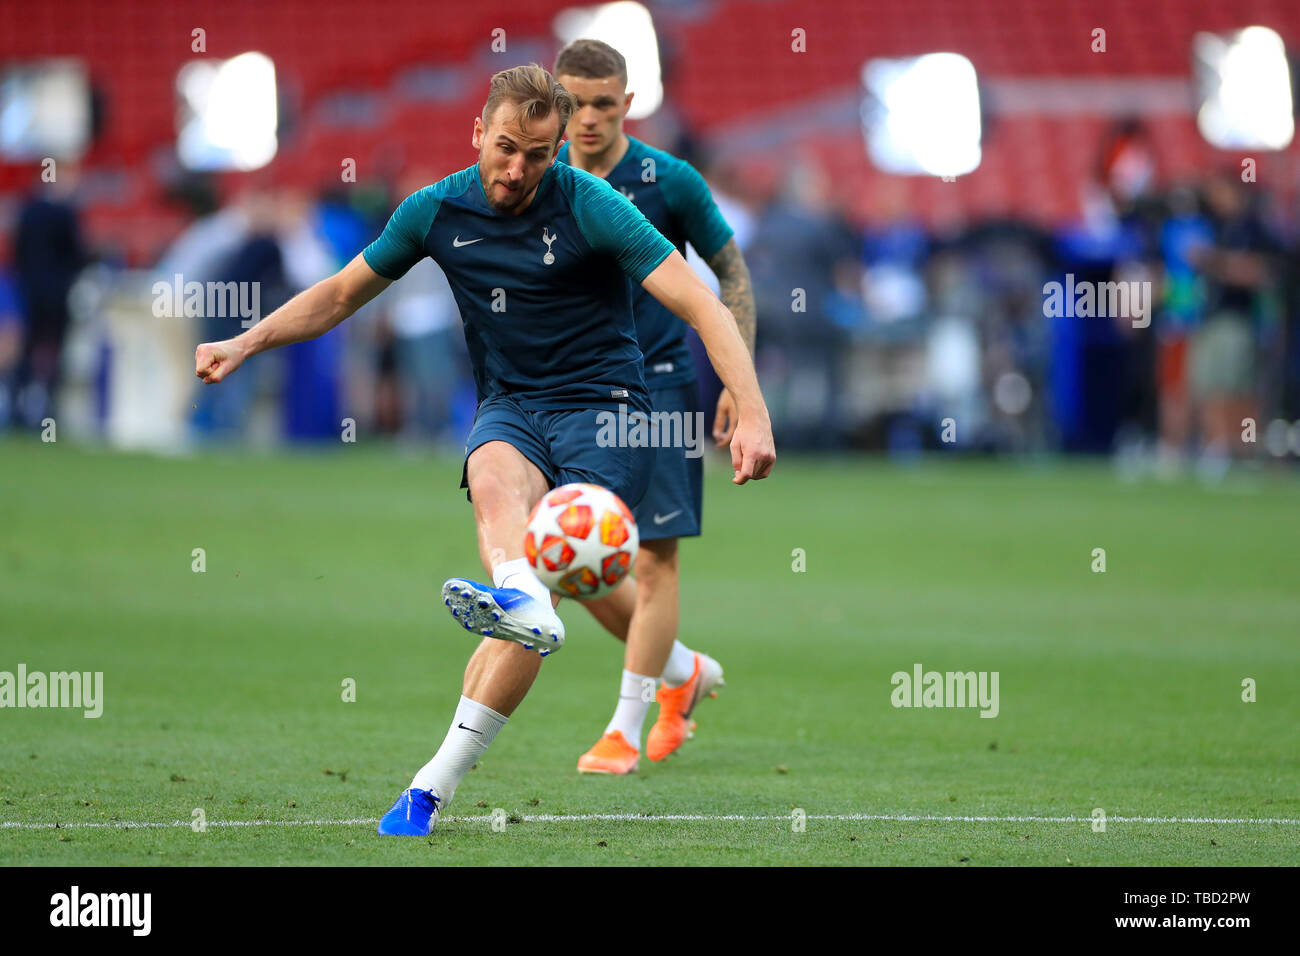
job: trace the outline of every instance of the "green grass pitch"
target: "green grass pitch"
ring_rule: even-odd
[[[905,469],[874,461],[781,459],[771,480],[737,489],[719,467],[707,479],[705,537],[683,544],[683,639],[724,662],[729,687],[698,709],[699,732],[676,756],[631,778],[580,778],[574,762],[601,732],[617,691],[622,649],[573,603],[562,605],[570,636],[429,839],[378,838],[373,823],[442,740],[472,643],[445,615],[436,593],[444,577],[481,574],[457,461],[404,459],[386,448],[275,456],[206,454],[187,460],[116,454],[26,439],[0,443],[0,671],[103,671],[105,704],[99,720],[66,709],[0,709],[0,864],[713,864],[1293,864],[1300,837],[1300,586],[1300,488],[1293,479],[1256,475],[1209,490],[1190,482],[1122,484],[1104,466],[938,462]],[[920,663],[926,670],[999,672],[999,712],[892,707],[890,676]],[[1106,573],[1093,573],[1093,548],[1106,549]],[[1256,680],[1257,701],[1242,701],[1243,679]],[[1089,823],[1095,807],[1109,817],[1104,833]],[[205,549],[206,571],[192,571],[193,549]],[[188,825],[199,808],[210,825],[200,833]],[[494,830],[488,819],[499,807],[511,821]],[[806,571],[792,571],[795,548],[805,551]],[[1275,822],[1180,822],[1200,818]],[[342,700],[349,677],[357,700]]]

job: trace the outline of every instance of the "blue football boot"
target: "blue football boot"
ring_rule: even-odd
[[[380,835],[424,836],[431,833],[438,819],[440,799],[432,791],[411,788],[404,791],[380,821],[377,831]]]
[[[550,602],[540,601],[521,590],[510,588],[495,588],[466,579],[452,578],[445,582],[442,588],[444,603],[458,623],[471,633],[497,639],[514,641],[544,657],[561,648],[565,639],[564,627]]]

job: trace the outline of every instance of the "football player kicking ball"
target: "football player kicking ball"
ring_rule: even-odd
[[[497,73],[471,139],[479,162],[405,198],[380,237],[336,275],[309,288],[236,339],[198,346],[195,370],[204,383],[220,382],[252,354],[324,334],[429,255],[443,268],[462,313],[479,399],[462,478],[474,507],[480,555],[493,585],[453,577],[443,585],[442,598],[461,627],[483,638],[466,667],[462,696],[442,744],[382,818],[379,834],[420,836],[429,833],[458,786],[527,693],[545,655],[563,646],[564,632],[551,595],[527,565],[522,546],[528,513],[550,486],[579,481],[603,485],[634,506],[644,494],[650,472],[643,448],[600,447],[598,415],[621,404],[648,414],[649,398],[642,374],[627,277],[640,285],[698,330],[719,375],[735,397],[738,422],[731,443],[735,484],[766,477],[775,459],[770,422],[748,354],[730,313],[637,209],[604,181],[553,161],[575,101],[548,73],[534,64]]]
[[[695,727],[691,716],[697,703],[722,684],[722,667],[712,658],[677,641],[679,618],[678,538],[698,536],[701,530],[703,446],[659,447],[651,449],[653,463],[647,493],[633,509],[641,540],[634,576],[608,597],[585,604],[603,626],[627,645],[618,702],[602,737],[578,762],[579,773],[628,774],[638,767],[643,726],[657,677],[659,714],[646,739],[646,756],[657,762],[677,750]],[[554,76],[577,101],[558,160],[602,178],[625,195],[684,256],[688,240],[718,277],[722,301],[731,311],[752,356],[754,346],[755,312],[749,273],[740,250],[700,174],[687,163],[624,134],[623,122],[634,96],[627,91],[627,63],[616,49],[598,40],[580,39],[566,46],[557,57]],[[704,439],[691,425],[702,419],[694,364],[685,339],[686,326],[644,288],[633,288],[633,309],[653,411],[671,415],[687,426],[676,434]],[[736,408],[729,390],[720,396],[713,429],[719,448],[730,440],[736,421]]]

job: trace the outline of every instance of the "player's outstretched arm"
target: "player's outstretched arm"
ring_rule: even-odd
[[[392,281],[374,272],[360,254],[338,273],[319,282],[295,296],[265,319],[238,336],[221,342],[200,344],[196,350],[196,375],[206,384],[216,384],[237,369],[247,357],[277,347],[317,337],[332,329],[385,289]]]
[[[678,252],[674,251],[644,279],[643,287],[665,306],[693,327],[701,337],[713,366],[735,401],[738,422],[731,441],[734,483],[743,484],[751,478],[760,479],[768,475],[775,460],[770,418],[760,390],[751,357],[731,312],[703,283]]]

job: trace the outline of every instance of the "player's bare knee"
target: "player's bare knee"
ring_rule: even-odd
[[[472,470],[468,481],[471,498],[478,510],[485,515],[498,515],[504,513],[526,513],[528,509],[526,475],[512,468],[507,458],[496,462],[490,459]],[[493,467],[497,463],[501,467]]]
[[[467,464],[467,476],[471,499],[482,514],[489,515],[527,513],[546,490],[548,484],[539,469],[515,448],[504,442],[494,441],[482,445],[471,454]]]
[[[477,509],[484,514],[496,514],[518,500],[520,496],[517,489],[511,489],[508,479],[498,472],[485,468],[477,471],[469,480],[469,489],[472,500]]]
[[[675,582],[678,572],[678,552],[676,539],[660,539],[641,543],[635,565],[635,572],[637,583],[639,600],[646,600],[665,586]]]

